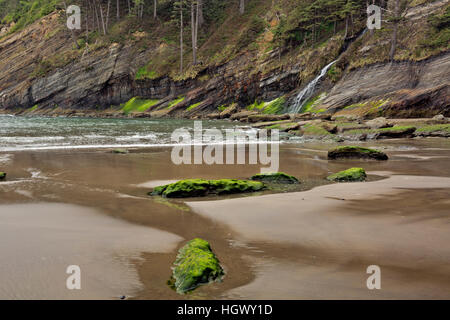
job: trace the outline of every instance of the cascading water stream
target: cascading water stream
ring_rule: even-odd
[[[293,105],[289,108],[288,113],[301,113],[303,108],[305,104],[311,97],[314,94],[316,87],[332,65],[338,61],[341,56],[346,50],[351,43],[361,38],[366,33],[368,29],[366,28],[358,35],[350,39],[348,43],[344,46],[340,55],[338,58],[323,68],[318,76],[314,79],[302,90],[298,94]]]
[[[301,112],[304,105],[311,97],[315,90],[316,86],[325,75],[329,69],[337,60],[335,60],[323,68],[318,76],[309,83],[308,84],[304,89],[300,91],[295,100],[295,102],[293,106],[289,109],[289,113],[299,113]]]

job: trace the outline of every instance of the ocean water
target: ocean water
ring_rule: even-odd
[[[0,151],[42,150],[63,149],[100,148],[170,146],[176,143],[170,138],[175,129],[183,128],[190,132],[193,140],[194,121],[181,119],[112,119],[49,117],[20,117],[4,115],[0,115]],[[220,129],[224,136],[227,129],[234,129],[236,124],[229,121],[214,121],[202,120],[203,130],[210,129]],[[241,127],[244,132],[255,131],[249,127]],[[192,141],[196,143],[200,141]]]

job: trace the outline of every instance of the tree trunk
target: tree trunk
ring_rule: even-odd
[[[192,41],[193,61],[193,65],[196,65],[197,63],[197,56],[196,52],[197,48],[196,39],[196,26],[197,24],[195,16],[195,4],[193,0],[191,3],[191,21],[192,37]],[[198,15],[198,9],[197,11],[197,17]]]
[[[120,18],[120,1],[118,0],[116,2],[116,8],[117,6],[116,11],[116,15],[118,21]]]
[[[389,58],[391,62],[394,60],[395,52],[396,52],[397,40],[398,27],[399,9],[399,0],[395,0],[395,7],[394,12],[395,18],[393,30],[391,45],[390,53]]]
[[[203,0],[198,0],[198,22],[199,26],[202,26],[204,22],[203,7]]]
[[[183,14],[182,7],[180,7],[180,75],[184,74],[183,73]]]
[[[97,23],[97,31],[100,32],[100,26],[99,19],[98,15],[97,8],[95,1],[91,4],[93,5],[93,10],[95,17],[95,19]]]
[[[354,28],[353,15],[354,14],[350,13],[350,19],[351,33],[351,37],[353,37],[354,33]]]
[[[88,6],[86,10],[86,20],[85,18],[86,26],[86,43],[88,42],[89,32],[89,6]],[[87,4],[89,5],[89,3]]]
[[[346,22],[345,27],[345,32],[344,39],[346,39],[348,35],[348,24],[349,18],[347,15],[345,22]]]
[[[154,9],[153,16],[155,20],[157,17],[157,4],[158,4],[157,0],[154,0]]]
[[[314,8],[314,12],[313,27],[313,43],[317,42],[316,41],[316,17],[315,19],[316,15],[316,11]]]
[[[110,0],[108,0],[107,7],[106,24],[105,22],[106,28],[107,31],[108,29],[109,20],[110,6]]]
[[[196,17],[195,34],[195,39],[196,51],[197,53],[198,37],[199,20],[199,15],[200,15],[199,11],[200,9],[199,5],[199,1],[197,1],[197,6]]]
[[[240,0],[240,13],[242,16],[245,12],[245,0]]]
[[[102,27],[104,35],[106,35],[105,21],[104,20],[102,7],[100,3],[99,4],[99,8],[101,19]]]

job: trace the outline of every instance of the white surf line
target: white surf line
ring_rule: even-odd
[[[280,144],[287,143],[284,141],[270,141],[258,142],[254,141],[250,142],[246,142],[230,143],[204,143],[182,144],[173,143],[161,144],[120,144],[98,145],[87,145],[65,146],[50,146],[22,148],[18,147],[12,147],[0,148],[0,152],[38,151],[45,150],[71,150],[94,149],[103,149],[126,148],[147,148],[172,147],[195,146],[203,146],[226,145],[243,145],[266,144],[270,145],[275,144]]]

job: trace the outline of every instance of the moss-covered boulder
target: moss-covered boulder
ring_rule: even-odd
[[[4,172],[0,172],[0,180],[2,180],[6,178],[6,173]]]
[[[388,156],[384,153],[378,150],[367,148],[360,147],[356,146],[341,146],[329,151],[328,154],[328,159],[354,158],[361,159],[388,160]]]
[[[175,262],[172,277],[169,281],[169,284],[179,293],[185,293],[194,289],[201,285],[214,281],[220,281],[224,273],[218,259],[212,251],[209,243],[205,240],[197,238],[190,241],[180,249]]]
[[[222,179],[220,180],[213,180],[209,181],[211,189],[209,193],[222,194],[232,194],[239,193],[252,192],[259,191],[265,188],[264,184],[260,182],[244,180],[226,179]]]
[[[299,180],[295,177],[282,172],[275,172],[277,173],[257,174],[255,175],[250,178],[250,180],[260,181],[269,183],[290,184],[298,184]]]
[[[384,138],[405,138],[412,137],[414,132],[416,131],[416,127],[412,126],[393,126],[395,127],[387,128],[382,128],[377,130],[377,134],[378,134],[377,138],[379,139]]]
[[[450,124],[439,124],[435,125],[431,125],[423,126],[416,130],[415,135],[418,136],[422,136],[426,137],[430,136],[437,137],[450,137]]]
[[[208,194],[209,187],[210,185],[208,180],[198,179],[189,179],[185,180],[182,180],[175,183],[157,187],[153,190],[152,195],[161,195],[165,197],[172,198],[197,197],[204,196]]]
[[[128,150],[124,149],[116,149],[112,150],[112,153],[117,154],[127,154],[128,152]]]
[[[331,175],[326,178],[330,181],[341,182],[365,181],[365,180],[367,176],[365,170],[362,168],[352,168],[345,170]]]
[[[262,190],[266,187],[262,182],[242,180],[226,179],[215,180],[193,179],[187,179],[163,186],[156,187],[151,194],[152,196],[159,195],[169,198],[175,198],[198,197],[205,196],[209,194],[216,194],[220,195],[227,194],[232,194],[258,191]]]

